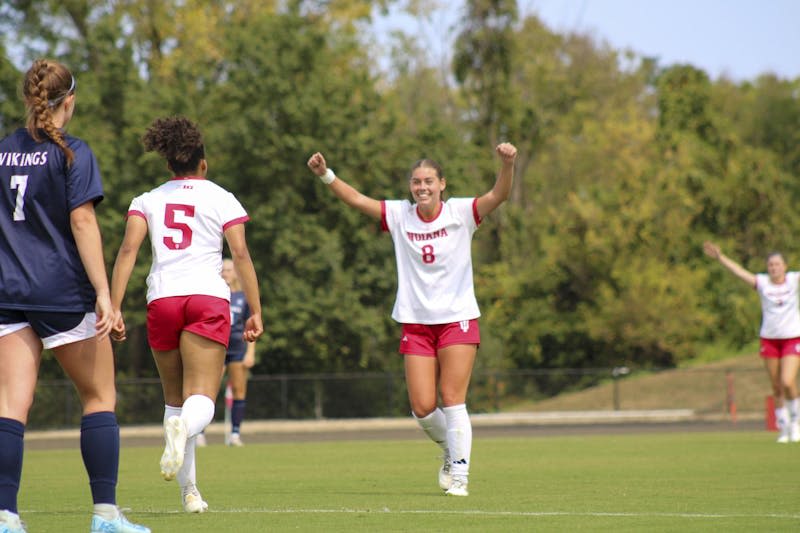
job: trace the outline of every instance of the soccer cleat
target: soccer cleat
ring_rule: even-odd
[[[244,446],[244,445],[243,441],[242,441],[239,433],[231,433],[228,445],[231,446],[236,447],[240,447]]]
[[[796,421],[791,422],[790,426],[789,435],[789,442],[800,442],[800,421],[794,420]]]
[[[469,496],[467,478],[463,476],[453,476],[452,481],[449,488],[445,493],[446,495],[457,496]]]
[[[142,525],[130,523],[120,510],[116,519],[111,520],[107,520],[96,514],[92,517],[90,533],[151,533],[150,529]]]
[[[207,445],[207,440],[204,434],[200,433],[195,437],[196,441],[195,440],[197,448],[198,447],[206,447]]]
[[[439,470],[438,476],[438,480],[440,488],[444,490],[449,490],[452,481],[451,468],[451,463],[449,453],[446,449],[443,458],[443,463]]]
[[[202,513],[208,510],[208,504],[203,500],[201,495],[195,485],[191,484],[183,489],[183,504],[184,510],[188,513]]]
[[[0,533],[26,533],[24,525],[17,514],[7,510],[2,510],[0,513]]]
[[[181,418],[177,416],[170,416],[165,425],[165,429],[166,445],[160,462],[161,474],[163,478],[167,481],[173,480],[183,464],[187,437],[187,432],[185,424]]]

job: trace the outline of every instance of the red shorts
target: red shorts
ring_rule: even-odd
[[[789,355],[800,355],[800,338],[780,339],[770,339],[760,338],[760,356],[763,358],[777,358],[779,359]]]
[[[230,302],[224,299],[205,295],[192,295],[161,298],[153,301],[147,306],[147,327],[149,344],[153,350],[162,351],[175,349],[179,347],[181,332],[185,330],[219,343],[227,347],[231,329],[230,316]]]
[[[432,325],[418,324],[402,324],[402,337],[399,348],[399,352],[406,355],[419,355],[436,357],[438,350],[447,346],[457,344],[480,344],[480,334],[477,318],[453,323]]]

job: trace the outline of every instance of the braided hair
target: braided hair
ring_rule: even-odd
[[[26,108],[26,127],[30,135],[38,142],[46,141],[41,132],[53,142],[59,146],[67,161],[67,166],[71,165],[74,159],[73,151],[68,147],[63,133],[53,122],[53,109],[75,90],[75,80],[69,70],[62,64],[56,61],[47,59],[37,59],[25,75],[23,83],[23,92]]]
[[[155,151],[165,158],[171,170],[178,176],[185,176],[197,171],[200,161],[205,158],[205,153],[202,135],[197,125],[185,117],[175,116],[156,119],[146,131],[142,139],[143,145],[147,151]]]

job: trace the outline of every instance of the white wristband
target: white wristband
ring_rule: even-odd
[[[324,183],[328,185],[332,183],[336,178],[336,176],[334,172],[331,168],[327,168],[326,173],[320,176],[319,175],[320,180]]]

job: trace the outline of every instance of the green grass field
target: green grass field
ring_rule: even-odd
[[[476,438],[473,448],[470,496],[466,498],[445,497],[438,487],[435,477],[439,463],[435,446],[426,440],[338,441],[249,445],[243,448],[209,447],[198,450],[198,484],[210,506],[210,512],[193,516],[182,512],[177,484],[160,479],[158,465],[161,447],[131,447],[123,449],[118,498],[130,518],[158,532],[371,531],[678,531],[798,531],[800,527],[800,445],[775,445],[774,435],[766,432],[721,432],[600,435],[522,438]],[[19,508],[30,533],[88,531],[90,496],[78,449],[26,452]]]

